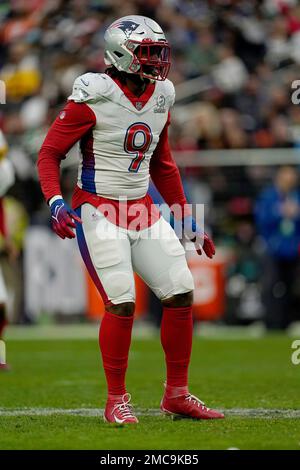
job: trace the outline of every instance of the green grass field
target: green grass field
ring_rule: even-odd
[[[225,449],[232,447],[243,449],[300,449],[300,367],[291,363],[291,339],[283,336],[272,336],[259,339],[217,339],[195,338],[190,373],[190,390],[212,407],[227,411],[226,419],[219,421],[172,420],[159,414],[158,410],[163,388],[164,372],[163,356],[158,336],[151,339],[135,339],[132,344],[128,377],[128,390],[132,393],[133,403],[140,412],[140,424],[135,426],[113,426],[105,424],[99,414],[105,403],[105,384],[100,362],[95,329],[95,339],[29,340],[7,339],[7,356],[13,370],[0,373],[0,449],[211,449]]]

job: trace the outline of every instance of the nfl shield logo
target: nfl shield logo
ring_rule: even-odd
[[[142,102],[137,101],[135,104],[135,106],[137,110],[141,110],[143,106]]]

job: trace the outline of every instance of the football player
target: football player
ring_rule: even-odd
[[[3,197],[7,191],[13,184],[15,179],[13,167],[10,161],[6,158],[7,150],[7,144],[2,131],[0,129],[0,227],[1,251],[8,255],[9,253],[10,247],[5,227],[5,223],[3,201]],[[7,323],[6,314],[7,292],[2,273],[1,266],[0,267],[0,339],[2,339],[4,330]],[[0,370],[6,369],[8,368],[7,364],[0,364]]]
[[[137,423],[125,385],[125,380],[135,304],[134,271],[138,273],[163,303],[163,315],[161,327],[161,341],[165,353],[167,376],[161,406],[162,412],[200,419],[223,418],[223,414],[206,407],[203,402],[188,391],[188,368],[191,354],[193,322],[192,317],[193,279],[187,264],[184,250],[173,229],[160,215],[147,192],[150,176],[168,205],[184,208],[187,204],[178,169],[172,157],[168,141],[169,111],[175,100],[174,86],[167,78],[170,66],[170,47],[160,26],[151,19],[141,16],[128,16],[115,21],[105,32],[105,62],[108,67],[105,73],[86,73],[76,79],[68,102],[51,127],[39,152],[38,167],[42,190],[51,210],[53,230],[62,238],[74,238],[74,227],[82,257],[104,301],[106,310],[100,326],[99,341],[108,390],[104,419],[109,422],[126,423]],[[59,167],[66,154],[78,140],[80,148],[80,159],[78,177],[71,208],[62,197],[59,181]],[[190,214],[183,211],[180,216],[185,235],[195,242],[199,255],[202,248],[210,259],[215,253],[214,243],[200,229]]]

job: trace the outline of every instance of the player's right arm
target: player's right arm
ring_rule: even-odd
[[[72,147],[78,141],[95,125],[96,121],[95,115],[89,106],[84,103],[69,101],[60,113],[50,128],[40,150],[37,164],[39,177],[42,190],[45,198],[50,207],[51,211],[52,229],[62,238],[74,238],[75,236],[72,230],[75,226],[74,220],[80,222],[79,218],[63,199],[60,184],[60,166],[61,162]]]

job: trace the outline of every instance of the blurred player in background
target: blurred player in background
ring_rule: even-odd
[[[278,330],[287,328],[293,320],[299,319],[295,282],[298,278],[300,265],[300,198],[298,170],[289,166],[283,166],[278,169],[273,184],[263,190],[256,203],[256,216],[257,230],[265,243],[265,257],[263,287],[263,299],[265,306],[265,324],[268,329]]]
[[[76,228],[79,247],[85,263],[105,303],[106,311],[100,327],[99,341],[108,388],[108,396],[104,416],[107,422],[128,423],[138,422],[130,404],[130,395],[126,390],[125,381],[135,305],[134,271],[139,274],[162,302],[163,308],[161,339],[166,358],[167,378],[161,408],[162,412],[200,419],[223,418],[223,414],[207,408],[201,400],[190,394],[188,387],[188,368],[191,354],[193,321],[192,317],[193,279],[187,264],[183,247],[172,228],[160,215],[147,191],[150,176],[168,205],[180,207],[180,219],[186,239],[193,241],[199,254],[203,250],[210,259],[215,253],[214,244],[197,225],[191,214],[183,210],[187,204],[178,169],[171,155],[168,139],[169,111],[175,100],[174,86],[167,78],[170,66],[170,47],[160,26],[151,19],[141,16],[128,16],[115,21],[105,32],[105,62],[108,67],[104,74],[88,73],[77,78],[68,103],[52,125],[40,151],[38,165],[42,190],[51,210],[53,230],[62,238],[75,238],[72,228]],[[74,193],[71,209],[62,197],[59,181],[60,162],[76,141],[80,141],[80,160],[77,186]],[[137,213],[141,214],[136,224]]]
[[[0,255],[10,255],[10,245],[6,230],[3,197],[8,190],[13,184],[15,179],[13,167],[10,161],[6,158],[7,150],[7,144],[2,131],[0,129]],[[0,264],[0,339],[2,339],[4,330],[7,323],[6,312],[7,296],[7,292],[3,277],[2,270]],[[4,364],[0,364],[0,369],[6,369],[8,365]]]

